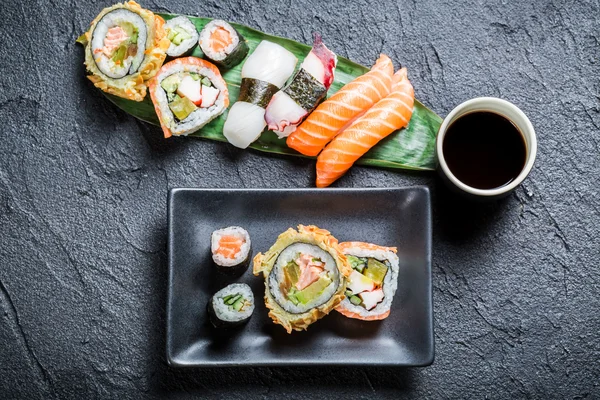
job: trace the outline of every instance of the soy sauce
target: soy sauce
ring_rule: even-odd
[[[525,166],[526,156],[526,145],[523,136],[517,127],[510,121],[504,117],[493,112],[483,111],[476,111],[460,117],[450,125],[444,138],[443,146],[443,154],[449,169],[457,179],[469,186],[480,189],[493,189],[502,187],[515,180]]]

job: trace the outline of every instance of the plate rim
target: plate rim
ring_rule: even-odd
[[[432,264],[432,253],[433,249],[431,195],[429,187],[424,185],[415,185],[413,186],[378,187],[354,188],[252,188],[176,187],[168,189],[167,202],[167,267],[168,271],[167,288],[166,315],[165,346],[167,363],[170,367],[183,368],[249,367],[308,366],[330,366],[353,367],[361,366],[384,367],[426,367],[432,365],[435,360],[435,336]],[[307,359],[294,361],[287,360],[279,361],[274,360],[245,362],[227,361],[205,361],[201,363],[191,363],[181,362],[173,351],[171,343],[172,336],[171,332],[172,318],[170,310],[173,298],[173,243],[173,220],[174,200],[178,193],[193,192],[308,192],[367,192],[406,191],[422,191],[426,199],[426,214],[425,229],[427,236],[426,252],[427,284],[427,322],[430,327],[428,341],[428,352],[419,363],[394,363],[385,361],[371,360],[367,362],[333,362],[325,360],[311,360]]]

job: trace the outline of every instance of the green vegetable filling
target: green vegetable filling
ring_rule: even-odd
[[[331,284],[332,280],[326,275],[322,275],[318,280],[313,283],[302,290],[299,291],[292,287],[288,293],[288,298],[295,304],[300,303],[304,305],[308,303],[312,300],[321,295],[324,290]]]
[[[185,97],[181,97],[177,95],[175,95],[173,100],[168,105],[171,110],[176,118],[181,121],[188,117],[191,113],[197,109],[197,108],[192,101]]]
[[[381,286],[388,270],[388,267],[383,263],[373,258],[369,258],[367,263],[367,267],[363,274],[374,281],[378,286]]]
[[[234,294],[231,294],[226,296],[222,298],[224,303],[229,306],[236,311],[240,311],[244,306],[246,304],[246,300],[243,296],[242,294],[238,293]]]
[[[176,27],[171,28],[168,33],[167,36],[170,41],[177,46],[178,46],[184,41],[191,38],[191,34],[184,29],[178,26],[174,26]]]
[[[362,299],[361,301],[360,297],[354,295],[350,297],[350,302],[355,305],[360,305],[362,303]]]
[[[351,267],[361,273],[362,273],[364,269],[367,262],[367,258],[361,258],[354,256],[351,255],[347,255],[347,258],[351,265]]]

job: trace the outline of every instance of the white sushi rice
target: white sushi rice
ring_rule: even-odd
[[[186,16],[179,16],[169,20],[165,23],[164,28],[167,33],[173,28],[178,27],[182,29],[190,35],[191,37],[182,41],[178,46],[171,42],[166,54],[172,57],[179,57],[191,49],[195,45],[198,40],[199,36],[195,26]]]
[[[239,43],[239,36],[232,26],[225,21],[221,20],[212,20],[203,28],[200,34],[199,43],[202,51],[211,59],[217,61],[222,61],[236,48]],[[219,52],[214,52],[210,44],[210,39],[212,35],[217,28],[222,28],[228,31],[231,37],[231,42],[229,45]]]
[[[217,264],[225,267],[236,266],[245,260],[248,256],[251,246],[251,242],[250,237],[247,231],[241,227],[235,226],[229,227],[214,231],[211,236],[211,249],[213,261]],[[223,255],[216,253],[219,247],[220,239],[224,236],[233,236],[244,240],[244,242],[241,246],[239,252],[235,254],[233,259],[225,257]]]
[[[184,65],[180,64],[176,64],[165,70],[161,69],[156,78],[159,84],[166,78],[171,75],[181,72],[191,72],[199,74],[208,78],[216,89],[219,89],[219,94],[215,102],[212,106],[205,108],[200,107],[195,110],[186,118],[178,122],[169,107],[166,92],[160,87],[155,91],[155,96],[161,111],[163,124],[167,125],[173,135],[187,135],[198,130],[218,116],[223,112],[224,106],[226,86],[222,80],[217,78],[216,74],[210,69],[193,64]]]
[[[288,312],[296,314],[303,313],[324,303],[332,297],[338,288],[339,284],[339,272],[335,261],[331,255],[319,247],[311,244],[301,243],[294,243],[286,248],[280,253],[270,274],[268,281],[270,293],[281,307]],[[300,304],[296,305],[292,302],[282,293],[279,285],[284,279],[284,268],[290,261],[294,260],[298,253],[308,254],[316,258],[320,258],[324,263],[324,269],[329,272],[329,276],[332,280],[331,284],[323,291],[321,295],[306,304]]]
[[[386,275],[383,282],[382,287],[384,293],[384,297],[382,301],[376,305],[373,309],[369,310],[360,305],[353,305],[346,296],[340,306],[348,310],[356,313],[364,317],[385,314],[390,308],[398,285],[399,259],[397,255],[392,251],[379,249],[375,250],[358,247],[349,247],[343,252],[347,255],[352,255],[361,258],[373,258],[382,262],[387,260],[390,265],[390,269]]]
[[[145,55],[147,35],[147,27],[141,16],[136,13],[129,10],[121,9],[117,9],[106,13],[96,25],[92,35],[91,44],[95,62],[101,72],[107,76],[114,79],[118,79],[137,72],[144,59]],[[137,50],[135,56],[130,56],[125,59],[122,66],[115,64],[108,56],[95,52],[101,50],[104,46],[104,41],[109,29],[123,24],[125,22],[131,23],[138,29]]]
[[[216,293],[211,300],[213,308],[218,319],[227,322],[237,322],[249,318],[255,309],[253,292],[247,284],[239,283],[235,283],[227,286]],[[244,310],[236,311],[230,306],[224,303],[223,298],[229,295],[233,295],[234,294],[242,294],[243,298],[251,304],[242,308]]]

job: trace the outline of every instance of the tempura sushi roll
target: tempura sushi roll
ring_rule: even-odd
[[[89,31],[84,34],[86,40],[80,39],[85,45],[85,64],[89,74],[88,78],[100,89],[108,93],[135,101],[143,101],[147,90],[145,82],[155,75],[166,57],[166,51],[170,43],[166,37],[163,28],[164,20],[150,11],[143,9],[133,1],[106,8],[92,21]]]
[[[198,41],[199,36],[195,26],[186,16],[179,16],[167,21],[164,26],[165,32],[170,42],[170,45],[166,52],[169,57],[179,57],[187,53],[195,46]]]
[[[223,273],[230,276],[237,276],[242,274],[248,267],[251,257],[252,249],[250,236],[246,230],[237,226],[232,226],[214,231],[211,236],[211,250],[213,260],[219,270]]]
[[[231,68],[238,64],[245,58],[248,53],[249,48],[244,38],[228,23],[222,20],[214,19],[204,26],[200,34],[199,44],[206,58],[218,65],[224,68]]]
[[[274,322],[283,326],[287,332],[305,330],[311,324],[326,315],[343,300],[345,288],[345,278],[351,270],[344,255],[339,248],[337,240],[327,231],[314,226],[299,225],[297,231],[291,228],[281,234],[266,254],[258,253],[254,259],[253,271],[255,275],[263,274],[265,281],[265,306],[270,310],[269,315]]]
[[[225,328],[238,326],[247,322],[250,318],[254,310],[254,297],[251,289],[247,284],[239,283],[235,283],[227,286],[213,295],[207,305],[207,309],[210,321],[215,328]]]
[[[183,57],[166,63],[149,83],[151,97],[166,138],[172,135],[187,135],[198,130],[224,112],[229,105],[228,88],[217,67],[207,61],[194,57]]]
[[[324,45],[319,34],[314,33],[314,42],[313,47],[302,63],[300,68],[290,83],[283,89],[277,92],[272,98],[266,109],[265,118],[269,129],[274,131],[281,138],[286,137],[296,130],[305,117],[313,111],[326,96],[329,88],[334,80],[334,73],[337,63],[337,56]]]
[[[223,133],[227,140],[233,145],[240,148],[246,148],[253,142],[258,139],[266,126],[265,118],[265,109],[272,97],[285,83],[294,71],[297,59],[292,53],[281,46],[268,41],[262,41],[244,63],[241,73],[242,78],[238,100],[231,108],[223,128]]]
[[[344,242],[339,245],[346,256],[351,267],[352,271],[348,278],[344,299],[336,310],[347,317],[365,320],[380,320],[388,317],[393,299],[396,291],[399,268],[399,260],[396,254],[397,250],[395,247],[385,247],[363,242]]]

